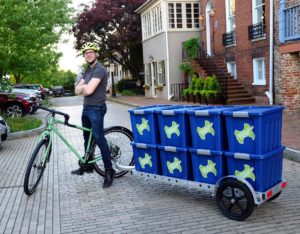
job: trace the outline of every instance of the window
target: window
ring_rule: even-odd
[[[235,78],[233,79],[237,79],[236,66],[236,62],[228,62],[227,65],[227,69],[230,74],[231,72],[231,75]]]
[[[253,59],[253,85],[266,85],[265,70],[265,58],[257,58]]]
[[[159,5],[157,5],[149,11],[142,16],[142,32],[143,38],[144,40],[148,38],[157,34],[162,31],[162,21],[161,6]]]
[[[253,24],[255,24],[265,22],[265,0],[252,0],[253,10]]]
[[[168,10],[169,20],[169,28],[182,28],[183,24],[182,23],[182,4],[180,3],[169,3],[168,6],[169,6]]]
[[[199,29],[200,27],[199,19],[200,11],[200,4],[198,3],[169,3],[168,6],[168,20],[169,28],[172,29]]]
[[[235,31],[235,0],[226,0],[226,32],[230,32]]]
[[[144,71],[145,77],[145,84],[151,84],[151,63],[147,63],[149,64],[145,64],[144,70],[145,72]]]
[[[165,72],[164,61],[158,61],[157,64],[157,76],[158,84],[162,84],[165,85]]]
[[[191,4],[193,3],[187,3],[186,6],[186,27],[189,28],[199,28],[199,4],[197,3]]]

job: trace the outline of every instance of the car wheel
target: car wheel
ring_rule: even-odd
[[[25,114],[24,113],[23,107],[19,104],[12,104],[8,105],[5,109],[5,112],[8,117],[20,117]]]

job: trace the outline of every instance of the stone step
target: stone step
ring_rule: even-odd
[[[229,98],[231,99],[228,98],[227,100],[227,104],[240,104],[238,105],[243,104],[255,104],[255,98],[251,97],[252,98],[246,97],[248,98]]]

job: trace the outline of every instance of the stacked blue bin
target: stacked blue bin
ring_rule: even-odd
[[[284,148],[281,144],[282,115],[283,107],[265,106],[250,106],[246,107],[243,107],[237,110],[230,110],[222,112],[226,118],[226,122],[228,146],[228,150],[225,154],[227,160],[228,170],[228,174],[240,177],[248,181],[253,187],[255,191],[263,192],[270,188],[281,181],[283,153]]]
[[[236,107],[230,106],[206,106],[187,111],[189,117],[191,137],[192,139],[192,148],[190,149],[192,160],[194,180],[203,183],[214,184],[226,174],[225,165],[225,161],[223,155],[223,151],[227,149],[225,119],[222,113],[227,110],[236,109]]]
[[[162,175],[183,179],[190,180],[194,179],[193,178],[191,160],[188,149],[191,143],[188,118],[187,111],[196,107],[194,106],[175,106],[177,107],[161,110],[157,110],[156,112],[158,116],[159,133],[161,141],[160,147],[159,145],[162,168]]]
[[[156,147],[159,142],[159,138],[158,125],[157,116],[155,112],[156,110],[165,109],[171,107],[168,105],[154,105],[152,106],[147,106],[129,110],[131,122],[133,133],[134,142],[132,144],[136,170],[139,171],[156,174],[161,174],[161,166],[158,148]]]

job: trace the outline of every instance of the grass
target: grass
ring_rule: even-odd
[[[12,133],[14,132],[25,131],[33,129],[40,127],[43,123],[42,120],[38,119],[34,117],[28,116],[24,116],[26,117],[16,117],[12,118],[4,117],[7,123],[10,128],[10,132]]]

